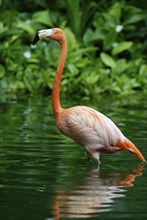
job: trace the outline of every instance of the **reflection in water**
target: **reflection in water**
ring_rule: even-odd
[[[143,165],[144,164],[140,164],[129,174],[117,172],[111,172],[110,170],[103,174],[100,169],[94,169],[89,172],[85,179],[81,179],[79,184],[75,185],[73,189],[68,189],[63,185],[58,187],[54,201],[52,206],[54,218],[56,220],[63,218],[87,218],[96,216],[97,213],[102,212],[111,211],[113,208],[113,199],[123,197],[125,191],[124,187],[132,187],[136,177],[142,175]]]

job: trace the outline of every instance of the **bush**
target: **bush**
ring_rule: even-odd
[[[147,29],[146,25],[147,19],[145,11],[137,5],[136,1],[130,4],[126,1],[111,1],[108,6],[105,1],[84,1],[78,0],[74,1],[70,0],[62,1],[56,0],[54,5],[49,1],[35,1],[29,0],[29,3],[25,4],[25,1],[14,1],[13,4],[8,1],[1,1],[0,21],[0,36],[1,42],[0,50],[1,62],[0,67],[1,89],[2,93],[16,93],[19,91],[34,93],[41,93],[46,92],[50,94],[57,65],[57,61],[59,56],[59,47],[57,43],[46,40],[38,44],[36,48],[31,48],[31,42],[37,30],[58,26],[63,29],[66,33],[68,44],[68,54],[65,66],[62,83],[62,92],[70,94],[74,96],[75,94],[88,97],[100,93],[121,94],[125,95],[133,92],[137,90],[146,91],[147,67],[146,60],[147,46],[147,40],[145,36]]]

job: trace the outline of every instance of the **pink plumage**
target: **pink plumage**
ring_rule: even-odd
[[[70,137],[77,142],[85,147],[89,154],[99,161],[99,155],[101,151],[112,152],[114,152],[118,150],[118,148],[113,146],[116,146],[117,142],[117,140],[122,140],[120,141],[126,140],[124,136],[111,120],[102,114],[91,108],[83,106],[77,106],[64,110],[63,108],[62,113],[62,117],[63,115],[65,116],[57,119],[57,125],[60,131],[64,134]],[[113,147],[111,150],[109,148]]]

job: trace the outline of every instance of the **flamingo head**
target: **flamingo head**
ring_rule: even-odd
[[[52,28],[54,29],[47,29],[38,31],[38,32],[35,36],[33,41],[33,45],[35,45],[40,39],[49,38],[53,40],[55,40],[59,42],[60,44],[65,38],[64,33],[61,29],[57,28]]]

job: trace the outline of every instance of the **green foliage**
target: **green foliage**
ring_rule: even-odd
[[[101,53],[100,56],[102,60],[105,65],[111,67],[112,68],[116,68],[116,64],[113,58],[105,53]]]
[[[77,1],[70,0],[66,0],[66,4],[68,15],[70,20],[70,24],[73,31],[78,39],[81,39],[86,28],[87,23],[88,24],[91,24],[90,20],[92,19],[94,13],[97,9],[98,8],[98,4],[94,1],[89,1],[75,0]]]
[[[137,90],[146,90],[147,80],[147,66],[146,62],[147,46],[146,31],[147,33],[147,19],[145,10],[139,7],[135,1],[130,4],[126,1],[112,1],[109,5],[104,1],[88,1],[77,0],[73,1],[69,0],[63,1],[56,0],[54,5],[49,1],[35,1],[29,0],[29,4],[24,4],[14,0],[13,4],[6,0],[0,2],[1,6],[0,13],[0,38],[1,42],[0,49],[0,69],[1,89],[2,93],[16,93],[20,91],[35,93],[51,92],[60,49],[58,43],[47,40],[43,42],[39,42],[35,48],[31,47],[31,42],[37,30],[58,26],[64,30],[67,38],[68,46],[68,53],[63,75],[62,86],[62,92],[74,95],[80,95],[87,97],[101,93],[105,93],[126,95]],[[33,7],[29,7],[32,3]]]

